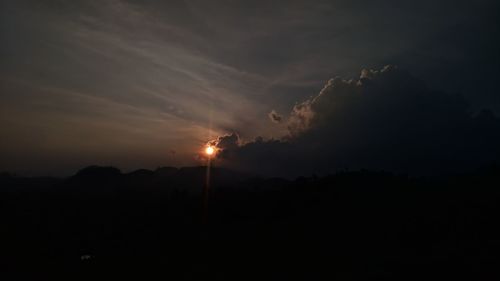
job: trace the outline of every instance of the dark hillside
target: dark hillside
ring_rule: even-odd
[[[212,186],[209,200],[208,221],[203,224],[201,191],[191,192],[197,182],[203,188],[202,168],[188,168],[177,170],[140,171],[124,174],[113,168],[91,167],[64,181],[44,179],[27,179],[3,176],[1,193],[2,209],[2,262],[11,272],[32,280],[75,279],[147,279],[152,276],[176,280],[274,280],[278,279],[321,280],[359,280],[388,279],[421,280],[429,276],[481,278],[498,277],[496,260],[500,243],[499,211],[500,193],[500,172],[494,167],[473,173],[446,177],[413,179],[388,173],[367,171],[347,172],[325,177],[299,178],[295,181],[251,178],[237,181],[230,171],[215,171],[212,176],[223,175],[228,179]]]

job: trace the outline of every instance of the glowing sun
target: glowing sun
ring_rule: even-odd
[[[210,146],[207,146],[205,150],[205,153],[210,156],[214,154],[215,150],[214,147]]]

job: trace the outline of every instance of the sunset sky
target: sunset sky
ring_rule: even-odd
[[[485,107],[500,116],[499,78],[500,74],[500,6],[497,1],[250,1],[163,1],[145,0],[56,1],[18,0],[0,2],[0,169],[30,175],[67,175],[88,164],[113,165],[126,170],[164,166],[200,165],[198,153],[206,143],[225,135],[237,134],[235,146],[267,144],[265,151],[285,151],[281,144],[308,130],[309,134],[296,141],[302,162],[312,153],[304,147],[320,139],[328,132],[328,141],[334,141],[352,132],[344,127],[352,123],[352,131],[368,129],[371,125],[363,120],[365,112],[380,112],[370,106],[386,100],[379,108],[393,108],[403,104],[419,104],[420,98],[380,98],[365,104],[341,98],[343,87],[350,87],[346,95],[368,92],[381,95],[380,89],[391,89],[383,92],[409,92],[399,83],[433,96],[424,100],[436,105],[434,120],[452,115],[474,117]],[[346,154],[357,133],[333,144],[342,152],[332,151],[338,158],[366,160]],[[462,95],[467,104],[466,109],[452,109],[458,101],[448,96]],[[369,80],[384,86],[366,90]],[[302,122],[311,113],[315,127]],[[277,150],[272,149],[271,138],[280,141]],[[462,138],[452,134],[442,136],[442,140]],[[459,143],[454,149],[462,151],[467,144]],[[338,97],[330,100],[319,92]],[[339,75],[345,80],[329,80]],[[428,117],[419,115],[417,123]],[[478,154],[465,148],[465,153]],[[399,124],[390,128],[407,127]],[[352,161],[343,160],[341,166]],[[390,134],[382,129],[384,137]],[[394,118],[384,117],[383,122]]]

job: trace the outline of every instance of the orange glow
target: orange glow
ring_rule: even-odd
[[[210,146],[207,146],[205,150],[205,153],[210,156],[214,154],[215,152],[215,151],[214,147]]]

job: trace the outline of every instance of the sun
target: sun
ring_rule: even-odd
[[[205,150],[205,153],[210,156],[214,154],[215,152],[215,151],[214,147],[210,146],[207,146]]]

